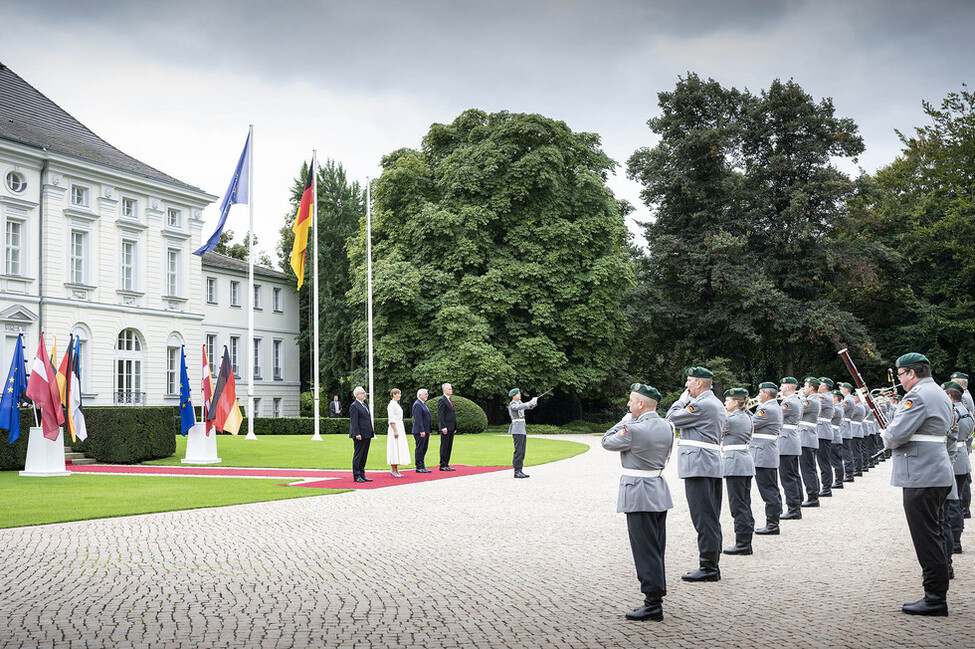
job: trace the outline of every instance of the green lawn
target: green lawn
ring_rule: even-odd
[[[117,476],[82,474],[60,477],[22,477],[15,471],[0,472],[0,528],[4,528],[149,513],[212,507],[332,494],[341,490],[290,488],[277,486],[287,481],[282,479],[199,478],[163,476]]]
[[[322,441],[313,442],[309,436],[264,436],[248,441],[242,433],[237,436],[219,435],[217,439],[217,454],[223,462],[213,466],[339,469],[350,469],[352,456],[352,440],[345,435],[324,435]],[[513,452],[511,437],[486,434],[474,435],[459,435],[453,444],[451,464],[474,466],[510,466]],[[587,451],[588,445],[566,440],[530,438],[527,443],[525,466],[538,465],[572,457]],[[386,469],[386,436],[380,436],[372,440],[367,467],[368,471]],[[143,463],[149,465],[164,465],[179,466],[185,454],[186,439],[177,435],[177,449],[173,457]],[[437,466],[439,462],[439,435],[433,435],[426,456],[426,466]],[[409,441],[412,458],[414,445],[411,435]]]

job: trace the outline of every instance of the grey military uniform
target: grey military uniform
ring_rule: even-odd
[[[970,414],[971,413],[975,417],[975,402],[969,391],[966,389],[962,391],[962,402]],[[966,442],[966,447],[969,454],[971,454],[973,450],[973,441],[972,436],[969,436]]]
[[[752,437],[749,447],[755,468],[779,468],[779,441],[783,423],[783,412],[781,407],[774,398],[756,406],[756,411],[752,419]]]
[[[894,449],[891,485],[898,487],[950,487],[954,482],[953,474],[945,444],[945,439],[953,420],[952,405],[947,396],[931,378],[927,377],[917,382],[901,401],[888,427],[881,433],[885,448]]]
[[[853,428],[852,424],[855,411],[856,404],[852,395],[848,395],[843,398],[841,404],[844,420],[841,429],[841,435],[844,440],[853,439]]]
[[[781,406],[782,424],[778,445],[778,451],[780,455],[801,455],[800,433],[798,427],[802,411],[802,404],[797,394],[793,394],[783,399]]]
[[[617,508],[619,513],[640,512],[658,512],[670,510],[674,506],[667,481],[660,475],[670,457],[675,435],[674,427],[655,412],[649,412],[634,420],[629,415],[605,433],[601,441],[603,448],[612,451],[619,451],[623,472],[620,479]]]
[[[832,395],[828,393],[819,393],[818,395],[820,402],[820,409],[818,417],[818,425],[817,430],[818,438],[832,441],[834,437],[831,422],[834,410],[834,404]]]
[[[809,448],[818,449],[819,445],[817,436],[818,420],[820,412],[820,400],[817,394],[813,394],[808,396],[803,396],[800,401],[802,408],[799,426],[801,446]]]
[[[841,403],[837,405],[834,401],[834,410],[831,419],[831,425],[833,433],[832,443],[837,444],[842,444],[842,431],[845,421],[845,417],[844,410]]]
[[[866,412],[866,406],[862,403],[858,403],[854,402],[855,407],[852,417],[851,425],[852,437],[855,438],[863,438],[864,434],[863,423]]]
[[[743,410],[736,410],[727,415],[724,432],[722,438],[722,473],[723,477],[734,476],[755,476],[755,466],[748,448],[752,431],[752,421],[747,412]]]
[[[509,434],[516,435],[526,435],[525,411],[535,408],[537,404],[530,401],[526,402],[512,400],[509,405],[508,410],[511,422],[509,426]]]
[[[704,477],[722,478],[719,442],[727,415],[724,407],[711,390],[707,390],[689,402],[677,401],[670,408],[667,417],[680,431],[678,454],[678,478]]]
[[[975,419],[962,402],[953,403],[956,419],[956,424],[954,428],[957,445],[956,453],[953,459],[953,473],[956,475],[963,475],[971,472],[971,464],[969,455],[966,446],[972,437],[973,429],[975,425]]]

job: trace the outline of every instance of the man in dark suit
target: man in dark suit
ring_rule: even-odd
[[[372,419],[368,408],[364,402],[367,392],[361,387],[356,387],[354,391],[355,399],[350,407],[350,432],[349,436],[353,439],[354,449],[352,467],[353,475],[355,482],[368,482],[373,480],[365,477],[365,468],[371,439],[375,436]]]
[[[341,417],[341,406],[338,395],[335,395],[329,405],[329,416],[332,418],[336,418]]]
[[[440,471],[455,471],[449,464],[453,441],[456,431],[456,421],[454,405],[451,399],[452,387],[449,383],[443,383],[442,388],[443,394],[439,399],[437,404],[439,425],[441,434],[440,453]]]
[[[431,414],[426,402],[428,398],[428,390],[422,387],[417,393],[417,398],[412,407],[412,433],[415,439],[415,459],[416,473],[431,473],[425,466],[425,454],[427,450],[432,429],[431,424]]]

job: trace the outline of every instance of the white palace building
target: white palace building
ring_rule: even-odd
[[[294,417],[299,412],[298,301],[295,287],[283,272],[256,266],[253,305],[255,312],[254,366],[250,372],[241,370],[247,359],[247,263],[211,252],[199,257],[191,253],[201,245],[202,209],[218,198],[132,158],[101,139],[0,62],[0,231],[3,237],[0,265],[0,324],[3,332],[0,371],[5,378],[19,334],[24,334],[26,356],[32,359],[42,330],[49,353],[56,334],[60,357],[72,333],[81,340],[84,405],[177,405],[179,389],[179,350],[184,344],[195,406],[201,402],[202,345],[206,345],[215,379],[226,344],[235,368],[238,400],[246,411],[248,382],[253,380],[256,416]]]

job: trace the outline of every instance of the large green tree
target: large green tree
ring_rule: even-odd
[[[324,395],[341,394],[344,401],[350,393],[355,372],[362,362],[353,351],[352,310],[346,297],[351,287],[347,243],[357,235],[359,220],[365,213],[365,193],[358,181],[349,181],[342,165],[330,159],[319,165],[317,177],[318,219],[320,384]],[[304,283],[299,291],[300,329],[299,341],[302,383],[309,387],[313,380],[310,375],[313,310],[313,233],[310,232],[306,262]],[[278,254],[281,268],[296,280],[290,261],[294,238],[293,227],[308,171],[308,164],[304,163],[291,188],[291,209],[281,230]]]
[[[841,302],[837,286],[857,279],[858,253],[844,235],[848,201],[856,194],[857,184],[835,168],[833,159],[857,156],[864,149],[853,120],[836,118],[831,100],[815,101],[795,83],[775,81],[758,96],[689,74],[672,91],[659,93],[660,114],[647,122],[660,139],[656,146],[637,149],[628,162],[628,175],[643,184],[642,198],[653,212],[653,220],[644,226],[648,252],[639,264],[639,281],[628,302],[636,347],[644,346],[632,367],[650,380],[662,373],[664,381],[674,381],[681,366],[712,358],[728,357],[745,379],[756,383],[782,372],[793,373],[804,363],[819,369],[841,368],[834,355],[837,344],[865,345],[869,342],[866,330]]]
[[[529,392],[556,386],[570,394],[595,389],[605,378],[622,350],[624,323],[620,308],[621,296],[633,279],[625,247],[624,211],[605,184],[615,163],[602,152],[597,135],[573,132],[564,123],[537,115],[467,110],[449,124],[433,124],[419,150],[401,149],[384,157],[382,175],[376,182],[372,228],[377,392],[397,384],[406,391],[451,382],[460,391],[488,405],[491,417],[510,386],[517,386]],[[362,229],[353,253],[357,331],[362,332],[365,294],[364,233]]]

